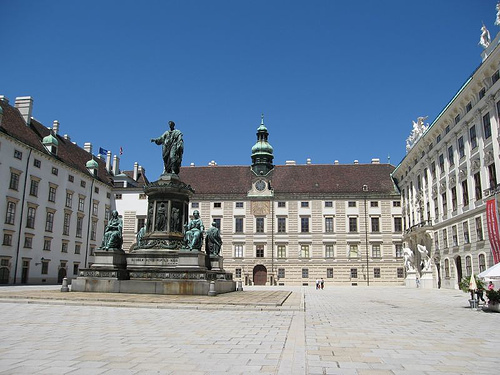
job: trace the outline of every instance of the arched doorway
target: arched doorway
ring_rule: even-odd
[[[7,267],[3,267],[1,268],[0,269],[0,284],[8,284],[9,280],[9,275],[10,273],[8,268]]]
[[[458,255],[455,259],[456,268],[457,272],[457,281],[458,285],[461,281],[462,279],[462,268],[461,257],[459,256]]]
[[[266,285],[267,279],[267,270],[265,266],[261,265],[256,265],[253,270],[253,277],[254,285]]]
[[[63,280],[66,276],[66,269],[64,268],[60,268],[58,272],[58,283],[61,284]]]

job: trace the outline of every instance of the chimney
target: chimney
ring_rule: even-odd
[[[371,163],[374,164],[380,164],[380,159],[378,158],[372,158]]]
[[[27,125],[29,125],[30,124],[33,106],[33,100],[31,96],[26,96],[24,97],[17,97],[15,100],[15,106],[20,112]]]
[[[102,158],[101,154],[97,154],[96,158],[100,160],[102,159]]]
[[[71,141],[71,139],[69,135],[68,134],[64,134],[63,138],[66,140]]]
[[[194,161],[193,163],[192,161],[190,164],[191,167],[194,167],[195,165]]]
[[[133,176],[133,180],[136,181],[138,180],[138,164],[136,161],[134,164]]]
[[[107,151],[106,160],[106,170],[109,172],[111,172],[111,151]]]
[[[285,160],[285,165],[296,165],[296,161],[292,160],[287,160],[286,162]]]
[[[58,134],[59,130],[59,121],[55,120],[54,119],[53,124],[52,130],[55,136]]]
[[[308,165],[312,164],[312,162],[310,158],[307,158],[306,161],[307,166]]]
[[[354,164],[356,165],[360,163],[359,162],[358,160],[354,160]]]
[[[92,154],[92,143],[88,142],[87,142],[85,143],[84,144],[84,150],[89,153]]]
[[[113,174],[116,175],[120,173],[119,166],[119,160],[120,160],[117,155],[114,155],[113,160]]]
[[[334,163],[334,165],[339,165],[339,161],[337,160],[335,160]]]
[[[4,95],[0,95],[0,100],[1,100],[7,104],[9,103],[9,99],[5,96]]]

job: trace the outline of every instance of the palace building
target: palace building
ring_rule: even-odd
[[[417,245],[424,245],[431,254],[434,287],[456,288],[463,277],[479,273],[494,264],[490,240],[499,241],[496,234],[493,239],[489,234],[488,227],[495,233],[497,227],[490,219],[495,216],[498,187],[499,160],[500,60],[499,35],[490,44],[489,33],[483,35],[482,44],[486,47],[482,54],[482,62],[438,116],[430,125],[426,125],[424,117],[418,120],[407,142],[407,154],[392,174],[401,192],[403,205],[404,246],[416,252],[416,264],[420,264],[420,255],[416,250]],[[487,207],[492,215],[487,215]]]
[[[309,162],[302,166],[290,161],[283,165],[273,165],[273,149],[268,140],[269,134],[263,120],[257,130],[257,141],[251,150],[251,166],[220,166],[213,163],[203,167],[182,167],[179,176],[182,181],[192,186],[195,191],[190,203],[190,214],[198,210],[207,230],[214,221],[220,230],[223,242],[221,254],[224,258],[224,268],[233,274],[235,280],[242,280],[245,284],[266,285],[314,285],[315,280],[323,278],[327,283],[351,285],[402,285],[404,281],[401,234],[403,229],[400,195],[391,177],[394,167],[373,159],[371,164],[340,165],[336,162],[330,165],[315,165]],[[124,172],[114,190],[117,210],[124,216],[124,249],[129,249],[135,241],[135,234],[144,224],[147,212],[147,201],[141,186],[147,181],[136,164],[134,171]]]

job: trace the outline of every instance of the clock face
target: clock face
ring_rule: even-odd
[[[262,191],[266,188],[266,184],[264,180],[260,180],[255,183],[255,186],[258,191]]]

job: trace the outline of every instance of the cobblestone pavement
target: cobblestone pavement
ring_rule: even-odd
[[[500,314],[468,309],[467,295],[459,291],[411,289],[400,287],[330,287],[325,289],[270,287],[247,287],[243,293],[213,297],[209,300],[198,300],[194,297],[159,300],[157,296],[138,296],[137,301],[127,296],[105,298],[100,294],[90,294],[92,298],[77,298],[76,293],[56,293],[57,288],[47,291],[36,288],[0,287],[1,330],[3,338],[0,342],[0,374],[282,374],[356,374],[365,375],[392,374],[397,375],[430,374],[491,374],[497,372],[500,365],[500,336],[498,332]],[[276,303],[287,289],[292,291],[281,306]]]

